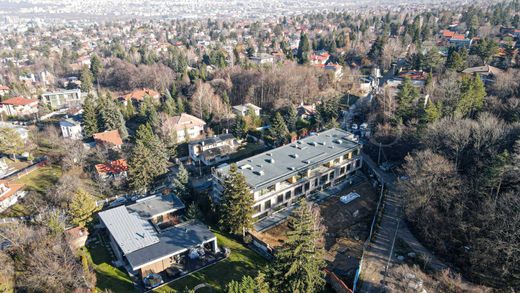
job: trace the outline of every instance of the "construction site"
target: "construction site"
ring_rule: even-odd
[[[335,274],[350,287],[352,284],[363,250],[363,245],[369,234],[371,224],[379,196],[379,190],[373,181],[367,179],[357,185],[345,188],[340,192],[325,199],[317,204],[318,205],[325,229],[324,237],[325,259],[327,263],[327,269]],[[256,232],[253,235],[275,250],[287,240],[288,222],[285,221],[267,230],[260,233]],[[340,199],[352,194],[360,195],[346,204]]]

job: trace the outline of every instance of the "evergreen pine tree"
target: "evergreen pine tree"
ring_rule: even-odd
[[[223,95],[222,96],[222,100],[225,105],[230,105],[230,101],[227,91],[224,91]]]
[[[180,116],[181,113],[185,113],[186,109],[185,110],[185,105],[183,99],[181,97],[177,97],[177,112]]]
[[[397,109],[396,114],[398,118],[402,119],[402,121],[408,121],[413,118],[415,114],[415,110],[414,101],[419,98],[419,92],[417,88],[413,86],[412,82],[409,78],[405,78],[402,84],[398,87],[399,91],[397,95],[398,106]]]
[[[297,53],[298,64],[305,64],[309,63],[310,59],[310,50],[311,50],[308,37],[305,33],[301,33]]]
[[[178,171],[174,179],[175,191],[177,195],[185,201],[189,199],[190,195],[189,178],[189,174],[188,172],[182,163],[180,163],[179,166]]]
[[[177,91],[176,84],[177,83],[173,82],[171,87],[170,94],[172,98],[175,98],[177,95]]]
[[[472,117],[479,111],[483,108],[486,95],[486,91],[483,83],[479,75],[475,75],[474,77],[464,77],[461,82],[462,84],[461,96],[456,107],[455,112],[456,117]]]
[[[98,119],[97,115],[96,104],[93,96],[89,94],[85,99],[83,106],[83,118],[82,116],[84,133],[86,138],[91,138],[94,133],[99,133],[98,123]]]
[[[160,121],[159,122],[159,117],[157,111],[155,107],[150,107],[147,114],[147,123],[149,123],[153,129],[158,129]]]
[[[81,76],[80,78],[81,82],[81,86],[80,88],[82,92],[90,93],[92,91],[93,85],[93,78],[92,73],[89,68],[85,65],[82,70]]]
[[[319,224],[314,217],[311,208],[303,197],[300,197],[299,206],[295,209],[289,218],[288,223],[290,230],[287,234],[287,240],[282,247],[277,250],[274,263],[269,272],[269,279],[272,283],[272,287],[276,292],[289,293],[295,292],[306,293],[319,292],[325,283],[324,276],[322,269],[325,265],[323,258],[323,248],[320,244],[320,241],[323,236],[319,228]]]
[[[90,59],[90,69],[92,73],[94,80],[98,80],[99,73],[101,72],[102,66],[101,61],[97,55],[95,54],[93,54]]]
[[[245,176],[239,172],[236,164],[232,164],[227,177],[224,182],[224,188],[220,208],[220,214],[221,216],[219,222],[225,231],[232,233],[232,234],[243,235],[247,229],[251,228],[253,222],[252,220],[254,199],[250,189],[246,182]]]
[[[250,276],[244,275],[240,281],[236,281],[234,280],[227,284],[226,289],[226,293],[256,293],[256,284],[254,279]]]
[[[243,117],[239,115],[236,119],[235,124],[231,130],[234,136],[240,139],[242,139],[246,137],[247,131],[247,126],[246,122]]]
[[[285,118],[286,124],[290,132],[291,131],[296,131],[296,124],[298,120],[298,113],[296,107],[292,104],[291,104],[288,109]]]
[[[166,99],[163,104],[162,111],[167,114],[171,116],[174,116],[177,112],[175,100],[170,96],[167,96]]]
[[[287,142],[288,140],[289,134],[290,134],[287,126],[280,112],[277,112],[272,120],[270,130],[269,128],[270,135],[274,142],[277,146],[281,145]]]
[[[126,115],[127,119],[131,119],[135,114],[135,108],[132,100],[128,100],[126,104]]]
[[[186,218],[191,219],[201,219],[202,217],[202,213],[199,208],[197,204],[194,202],[192,202],[192,203],[188,205],[188,207],[186,211]]]
[[[72,223],[81,227],[83,227],[89,222],[93,219],[92,214],[98,210],[94,197],[84,190],[80,188],[75,194],[72,201],[69,206],[68,212]]]
[[[128,161],[128,174],[130,187],[134,190],[139,191],[145,191],[150,186],[154,179],[155,169],[153,155],[149,148],[147,148],[142,140],[137,140],[132,150],[130,157]]]

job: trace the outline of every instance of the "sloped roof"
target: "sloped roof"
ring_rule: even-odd
[[[94,134],[93,136],[96,141],[103,143],[108,143],[117,146],[119,146],[123,144],[123,142],[118,131],[119,130],[110,130],[112,131],[107,131],[99,133]]]
[[[36,99],[29,99],[22,97],[14,97],[3,101],[0,104],[10,105],[17,106],[21,106],[28,105],[39,101]]]
[[[145,96],[147,95],[153,98],[157,98],[161,95],[156,91],[151,89],[145,88],[140,88],[142,89],[137,89],[123,96],[124,100],[128,100],[132,99],[138,101],[143,101]]]
[[[158,235],[159,241],[151,245],[135,251],[126,255],[126,258],[133,269],[135,270],[149,263],[157,261],[171,256],[180,252],[200,245],[215,238],[215,235],[209,230],[207,226],[196,220],[185,222],[163,231]]]
[[[19,191],[24,187],[24,184],[7,183],[9,182],[2,180],[0,180],[0,185],[2,185],[6,187],[8,189],[2,193],[2,191],[0,188],[0,202],[5,200],[9,198],[15,194]]]
[[[486,66],[482,66],[467,68],[462,71],[462,73],[471,74],[477,73],[485,75],[491,74],[495,75],[501,73],[499,72],[503,72],[500,69],[489,65],[484,65]]]
[[[112,174],[118,174],[128,170],[128,166],[126,161],[127,160],[121,159],[110,162],[95,165],[96,170],[98,174],[105,174],[109,173]]]
[[[125,255],[135,251],[159,242],[160,241],[158,235],[153,226],[147,220],[140,217],[135,213],[129,213],[125,205],[100,212],[99,216],[107,228],[114,239]]]
[[[194,116],[184,113],[183,113],[179,116],[175,116],[169,119],[174,129],[178,131],[183,130],[186,128],[188,129],[196,126],[199,127],[203,127],[207,124],[204,121]]]

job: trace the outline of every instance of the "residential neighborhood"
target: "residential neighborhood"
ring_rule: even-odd
[[[276,1],[52,1],[0,1],[0,292],[279,292],[283,293],[424,292],[471,293],[520,291],[520,4],[518,0],[466,1]]]

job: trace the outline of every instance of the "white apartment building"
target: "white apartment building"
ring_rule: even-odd
[[[236,163],[239,171],[244,175],[254,197],[254,211],[253,218],[259,220],[275,211],[283,209],[291,205],[300,196],[308,196],[318,190],[325,189],[345,180],[357,170],[361,169],[362,161],[360,154],[361,144],[348,139],[350,133],[340,129],[331,129],[305,138],[295,142],[243,160]],[[213,169],[214,184],[213,197],[218,201],[223,190],[223,181],[229,171],[230,165],[223,165]]]

